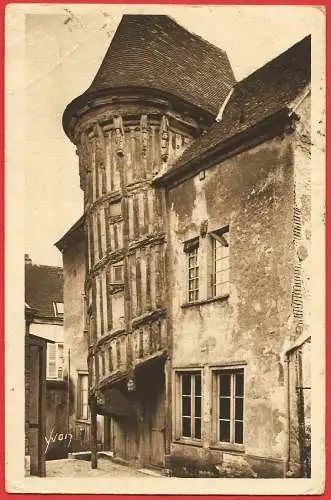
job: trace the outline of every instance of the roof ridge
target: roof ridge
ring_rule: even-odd
[[[186,31],[190,36],[192,36],[202,42],[205,43],[214,49],[215,49],[223,54],[227,55],[226,51],[223,49],[215,45],[206,39],[199,35],[193,31],[190,31],[182,25],[171,16],[169,16],[165,15],[165,17],[169,19],[182,29]]]
[[[25,265],[30,268],[33,267],[37,267],[42,268],[40,267],[55,269],[63,271],[63,267],[59,266],[53,266],[49,264],[41,264],[29,263]]]
[[[186,164],[196,161],[203,155],[207,155],[209,151],[213,151],[218,145],[244,133],[253,127],[289,107],[311,80],[311,66],[310,62],[311,56],[309,52],[311,35],[308,35],[253,72],[235,85],[232,93],[223,111],[222,120],[214,122],[205,135],[200,136],[188,146],[168,171],[171,175]],[[165,172],[164,177],[170,178],[169,174]]]
[[[291,51],[296,47],[301,44],[306,40],[311,39],[311,34],[309,34],[282,52],[280,53],[272,59],[269,60],[264,64],[256,69],[251,73],[238,82],[234,83],[234,87],[237,87],[244,82],[248,80],[252,77],[252,78],[257,75],[255,74],[261,71],[269,69],[272,64],[276,61],[281,59],[281,58],[285,56],[283,55]]]
[[[223,49],[214,44],[195,32],[190,30],[181,24],[173,17],[166,14],[123,14],[122,18],[118,25],[118,28],[125,17],[130,18],[136,18],[140,17],[149,18],[162,18],[166,20],[169,20],[181,29],[186,32],[189,36],[194,38],[203,43],[208,45],[216,51],[221,53],[227,55],[227,52]],[[114,34],[115,35],[117,30],[116,30]]]

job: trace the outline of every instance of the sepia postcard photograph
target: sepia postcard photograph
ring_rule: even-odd
[[[5,9],[5,304],[6,492],[14,493],[276,495],[323,494],[325,473],[325,8],[321,6],[44,4],[10,4]]]

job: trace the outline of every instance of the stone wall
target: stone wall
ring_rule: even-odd
[[[176,291],[171,300],[173,338],[173,371],[189,367],[202,369],[203,414],[202,439],[197,445],[202,447],[201,452],[176,436],[176,416],[173,417],[173,439],[172,452],[192,455],[211,452],[207,450],[213,447],[221,463],[224,447],[216,441],[212,429],[212,382],[214,370],[228,366],[242,366],[245,374],[245,412],[244,445],[240,451],[248,462],[258,457],[276,462],[271,468],[275,476],[284,474],[287,435],[286,408],[285,365],[282,353],[292,325],[292,296],[294,251],[293,232],[294,181],[292,136],[283,138],[277,137],[208,169],[203,177],[199,174],[171,189],[168,194],[169,232],[169,288]],[[229,294],[215,300],[209,297],[208,240],[210,232],[229,226],[230,254],[230,277]],[[189,304],[187,298],[186,256],[183,243],[195,237],[200,237],[199,255],[200,265],[200,304]],[[175,394],[172,402],[177,401]]]

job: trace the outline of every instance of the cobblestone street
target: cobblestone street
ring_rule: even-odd
[[[91,465],[90,461],[71,459],[65,459],[49,461],[46,462],[46,477],[89,477],[93,476],[132,477],[147,477],[148,473],[120,464],[114,462],[108,459],[102,458],[98,458],[98,469],[91,469]]]

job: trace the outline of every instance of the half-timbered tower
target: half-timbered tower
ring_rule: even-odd
[[[167,251],[164,189],[151,186],[153,178],[166,172],[190,142],[210,126],[234,82],[233,74],[225,52],[188,32],[167,16],[124,15],[99,70],[89,89],[69,104],[63,116],[64,129],[77,148],[81,187],[84,191],[84,203],[86,246],[86,318],[89,341],[88,359],[92,428],[96,413],[114,417],[114,401],[122,400],[122,406],[134,408],[133,413],[123,410],[123,416],[116,415],[111,421],[112,448],[125,459],[162,466],[171,439],[165,425],[166,414],[170,415],[169,349],[171,342],[171,328],[167,306],[172,290],[168,288],[165,262]],[[123,404],[124,398],[130,401],[130,406]]]

